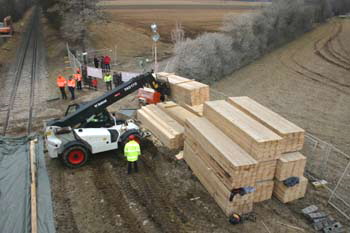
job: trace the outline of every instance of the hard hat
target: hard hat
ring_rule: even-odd
[[[131,135],[127,138],[130,140],[134,140],[135,138],[135,136],[133,135]]]

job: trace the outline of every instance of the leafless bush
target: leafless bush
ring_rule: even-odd
[[[341,6],[345,8],[350,2],[349,0],[315,0],[315,3],[302,0],[275,0],[271,5],[263,9],[259,13],[236,15],[228,15],[224,18],[221,32],[205,34],[193,40],[188,39],[184,42],[177,43],[175,47],[175,58],[173,63],[172,70],[180,74],[209,83],[213,81],[217,80],[251,62],[271,50],[291,40],[312,29],[314,22],[322,22],[333,15],[334,9],[339,9]]]
[[[177,22],[176,23],[175,30],[174,28],[171,32],[171,39],[174,44],[181,42],[183,42],[185,37],[185,32],[183,28],[181,23]]]

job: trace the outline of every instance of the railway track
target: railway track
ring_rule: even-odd
[[[2,110],[0,126],[1,133],[4,137],[14,131],[29,134],[32,132],[33,116],[35,103],[38,62],[38,31],[39,13],[37,9],[35,9],[26,31],[23,36],[20,46],[17,53],[15,69],[5,78],[9,79],[3,93],[5,98],[1,98],[0,102],[0,106],[5,106]]]

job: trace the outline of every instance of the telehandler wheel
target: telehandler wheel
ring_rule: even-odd
[[[75,145],[68,148],[64,151],[61,157],[62,160],[65,165],[70,168],[77,168],[81,167],[87,163],[89,156],[89,151],[85,148],[84,147],[79,145]]]

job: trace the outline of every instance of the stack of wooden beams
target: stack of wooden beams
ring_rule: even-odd
[[[285,203],[304,196],[306,191],[307,179],[303,175],[304,170],[306,163],[306,158],[298,151],[302,149],[304,142],[304,137],[305,131],[281,116],[260,104],[248,97],[230,97],[227,101],[231,104],[239,109],[246,114],[283,138],[281,142],[281,156],[277,161],[275,177],[275,187],[273,194],[280,200]],[[292,176],[299,177],[301,183],[291,188],[283,187],[284,186],[282,181]]]
[[[184,127],[158,107],[154,105],[150,105],[141,108],[137,112],[137,119],[141,122],[143,127],[151,131],[164,145],[170,149],[178,149],[183,147],[184,138],[183,140]]]
[[[304,135],[305,131],[299,127],[267,108],[248,97],[230,97],[227,101],[242,111],[274,132],[283,138],[281,144],[281,153],[285,153],[293,151],[297,151],[302,149],[304,142]]]
[[[275,188],[273,192],[274,196],[284,203],[292,201],[296,199],[301,198],[305,195],[307,186],[307,179],[303,175],[306,163],[306,157],[299,152],[293,152],[282,154],[281,158],[278,159],[277,164],[275,176]],[[290,177],[299,177],[300,183],[290,188],[284,187],[283,181]]]
[[[252,211],[254,194],[249,194],[242,196],[236,195],[231,203],[229,199],[232,189],[248,186],[255,186],[257,160],[256,162],[251,156],[208,120],[204,118],[194,117],[187,120],[185,126],[185,135],[184,158],[195,174],[203,185],[213,197],[226,214],[229,215],[234,212],[245,213]]]
[[[195,81],[178,76],[174,74],[166,73],[162,72],[158,74],[158,78],[169,81],[171,92],[171,98],[176,102],[181,105],[185,105],[194,106],[203,104],[205,101],[209,101],[209,86],[205,84]]]

